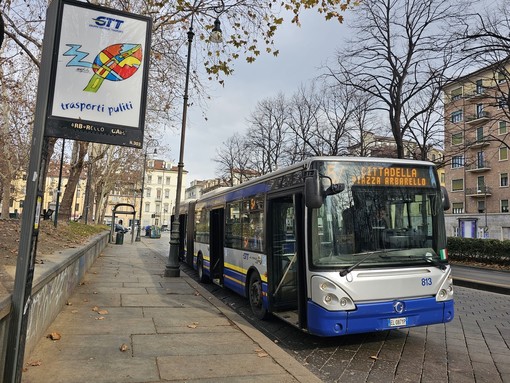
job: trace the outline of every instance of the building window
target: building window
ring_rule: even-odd
[[[484,92],[483,81],[484,80],[480,79],[476,81],[476,94],[482,94]]]
[[[501,212],[504,213],[508,213],[509,211],[509,206],[508,199],[504,199],[506,200],[501,200]]]
[[[498,106],[498,109],[502,109],[508,107],[507,100],[505,97],[499,96],[500,97],[496,97],[496,101]]]
[[[162,184],[163,181],[163,177],[162,176],[158,176],[157,178],[157,182],[158,184]]]
[[[171,181],[171,177],[169,176],[167,176],[165,180],[165,183],[166,185],[170,185]]]
[[[478,209],[478,213],[484,213],[485,211],[485,200],[481,199],[483,200],[479,200],[477,204]]]
[[[462,156],[453,156],[452,159],[452,163],[451,167],[454,168],[459,168],[464,166],[464,156],[460,155]]]
[[[463,208],[464,206],[462,202],[458,203],[453,203],[452,206],[452,210],[453,214],[460,214],[464,213],[464,209]]]
[[[151,196],[151,188],[146,188],[146,196],[144,197],[150,198]]]
[[[463,114],[462,110],[457,110],[451,114],[451,122],[454,123],[462,122],[463,118]]]
[[[485,176],[478,176],[477,179],[477,188],[478,192],[485,192]]]
[[[505,121],[500,121],[499,123],[499,127],[498,134],[502,135],[507,133],[507,122]]]
[[[464,190],[464,184],[463,179],[454,179],[456,180],[452,180],[452,191],[460,191]]]
[[[499,150],[499,160],[502,161],[508,160],[508,151],[507,147],[500,147]]]
[[[152,175],[148,175],[147,178],[147,183],[150,184],[152,183]]]
[[[461,132],[457,133],[452,134],[452,145],[458,145],[463,143],[463,133]]]
[[[481,152],[477,152],[477,162],[476,164],[478,169],[486,167],[485,166],[485,156],[483,151],[479,151]]]
[[[450,95],[451,97],[451,101],[455,101],[456,100],[461,99],[462,95],[462,87],[458,87],[460,88],[453,89]]]
[[[165,199],[168,199],[170,196],[170,191],[169,189],[165,189],[164,196]]]
[[[508,173],[501,173],[500,176],[500,186],[503,187],[508,187]]]
[[[476,107],[476,118],[480,118],[484,117],[484,105],[482,104],[477,104]]]
[[[145,204],[145,210],[143,211],[148,212],[150,211],[150,203],[148,202],[146,203]]]
[[[484,137],[484,128],[482,127],[478,127],[476,130],[476,141],[479,142],[483,141]]]

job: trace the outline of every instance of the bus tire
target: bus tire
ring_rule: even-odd
[[[197,261],[197,268],[199,281],[202,283],[207,283],[209,282],[209,278],[205,275],[204,270],[204,264],[202,255],[199,255]]]
[[[250,305],[253,313],[257,319],[263,320],[268,317],[268,313],[267,309],[263,306],[262,283],[259,273],[255,271],[256,272],[251,273],[249,281],[248,294]]]

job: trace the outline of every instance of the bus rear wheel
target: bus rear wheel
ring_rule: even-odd
[[[263,306],[262,283],[260,276],[258,272],[254,272],[250,275],[249,286],[249,290],[248,292],[250,304],[252,311],[256,318],[262,320],[267,318],[268,314],[267,309]]]
[[[204,263],[202,255],[199,255],[199,256],[197,260],[197,268],[199,280],[202,283],[207,283],[209,282],[209,278],[205,275],[204,270]]]

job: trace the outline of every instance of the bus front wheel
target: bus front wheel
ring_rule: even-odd
[[[249,284],[249,298],[250,304],[252,311],[256,318],[262,320],[267,318],[268,314],[267,309],[263,306],[262,289],[262,282],[260,276],[257,272],[253,272],[250,277]]]
[[[205,275],[204,270],[204,264],[202,255],[199,255],[197,262],[197,268],[199,280],[201,283],[205,283],[209,282],[209,280],[207,276]]]

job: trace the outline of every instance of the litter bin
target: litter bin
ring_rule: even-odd
[[[153,225],[150,230],[150,237],[153,238],[160,238],[161,236],[160,228],[157,226]]]
[[[124,236],[124,232],[120,231],[116,233],[116,241],[115,243],[119,245],[121,245],[123,244]]]

